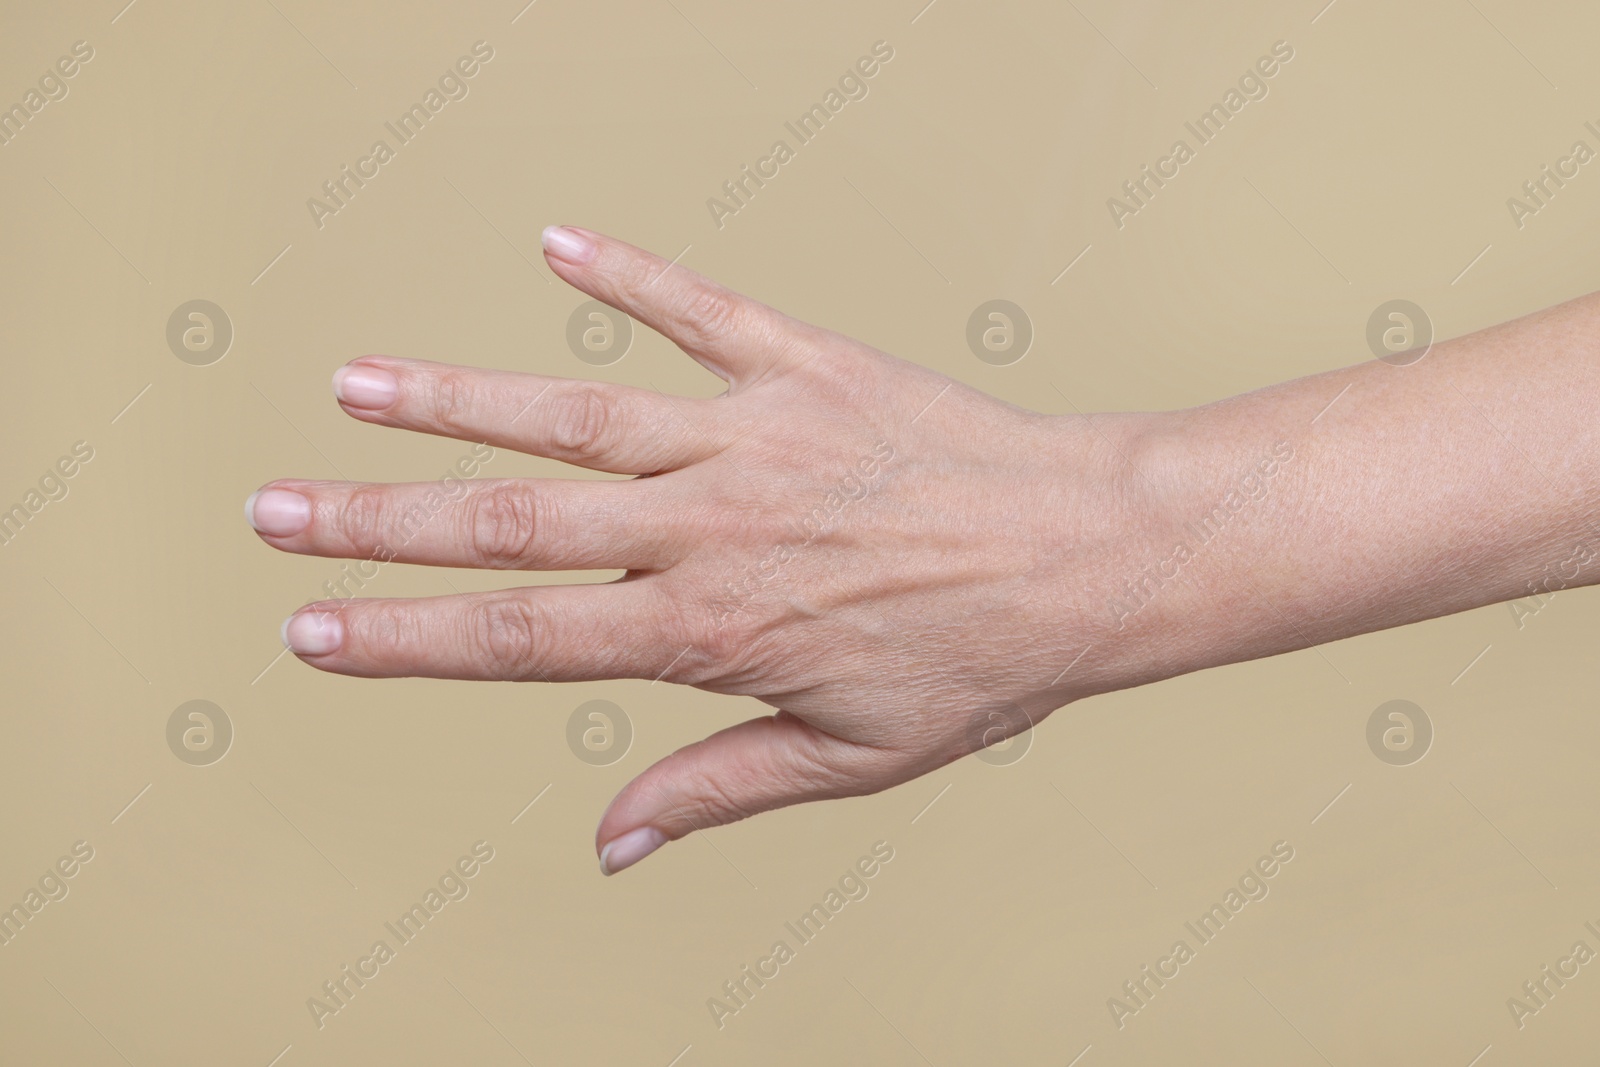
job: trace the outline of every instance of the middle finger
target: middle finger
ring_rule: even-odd
[[[680,559],[687,534],[664,499],[665,478],[628,481],[540,479],[496,479],[474,483],[456,482],[448,489],[437,482],[391,484],[290,480],[270,482],[246,501],[246,517],[264,540],[279,550],[309,555],[460,567],[538,570],[595,569],[658,570]]]

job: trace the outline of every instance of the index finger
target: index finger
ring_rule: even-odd
[[[632,316],[672,340],[703,365],[734,386],[747,385],[804,358],[801,341],[813,328],[690,270],[639,248],[584,229],[564,226],[546,228],[541,239],[552,269],[574,287]]]

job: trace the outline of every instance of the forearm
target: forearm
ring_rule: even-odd
[[[1113,629],[1162,657],[1166,674],[1271,654],[1508,600],[1596,582],[1600,568],[1600,296],[1590,296],[1440,345],[1413,366],[1393,366],[1376,360],[1155,419],[1132,457],[1154,508],[1156,564],[1113,609]]]

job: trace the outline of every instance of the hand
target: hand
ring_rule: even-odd
[[[602,471],[643,476],[632,480],[485,480],[470,484],[426,523],[415,508],[435,486],[275,481],[252,497],[247,512],[266,543],[288,552],[449,566],[530,570],[625,569],[611,584],[542,586],[434,599],[357,599],[310,604],[285,623],[285,641],[304,662],[347,675],[543,681],[647,677],[761,699],[778,713],[738,724],[662,759],[627,786],[604,814],[595,839],[606,874],[633,864],[670,839],[784,805],[882,791],[1030,726],[1073,698],[1126,683],[1114,657],[1077,658],[1120,623],[1105,607],[1113,581],[1146,562],[1146,483],[1128,475],[1148,417],[1061,418],[1031,414],[838,334],[802,323],[631,246],[580,229],[553,228],[544,235],[548,263],[568,283],[663,333],[729,386],[717,399],[670,397],[649,390],[379,356],[360,357],[334,376],[341,407],[358,420],[513,449]]]

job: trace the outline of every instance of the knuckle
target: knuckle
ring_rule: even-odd
[[[359,485],[351,490],[340,508],[337,523],[339,531],[351,546],[364,553],[378,550],[384,544],[388,518],[391,512],[388,487],[380,485]]]
[[[683,650],[664,675],[666,680],[681,684],[699,685],[726,680],[747,673],[755,657],[755,649],[767,628],[762,605],[735,599],[711,603],[710,610],[678,613],[674,634],[676,647]]]
[[[511,597],[486,601],[477,606],[470,617],[467,639],[471,654],[491,678],[514,679],[522,677],[533,663],[532,658],[540,625],[539,613],[532,603],[523,597]]]
[[[679,330],[690,346],[706,346],[721,341],[739,330],[743,316],[743,302],[738,296],[727,290],[712,286],[699,286],[688,295],[676,317]]]
[[[367,600],[355,605],[362,641],[370,654],[382,655],[405,651],[416,635],[416,623],[413,615],[400,603],[381,600]]]
[[[471,429],[474,424],[473,414],[476,407],[475,389],[470,375],[460,371],[448,370],[440,372],[433,381],[428,397],[430,410],[433,420],[439,428],[451,433],[458,433]]]
[[[538,495],[518,483],[505,483],[484,487],[470,497],[466,511],[467,536],[476,560],[491,568],[512,569],[527,565],[534,559],[537,539],[545,525],[539,513]]]
[[[552,444],[563,453],[581,460],[597,461],[609,457],[618,435],[616,410],[603,389],[591,383],[580,383],[559,401],[549,426]]]
[[[720,775],[698,770],[683,786],[685,794],[693,799],[693,803],[702,817],[701,822],[708,821],[715,825],[724,825],[744,819],[753,814],[748,803],[738,798],[739,791],[726,783]]]

